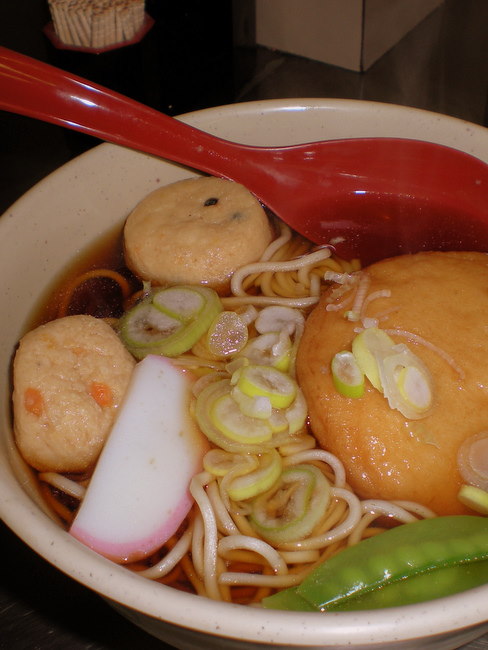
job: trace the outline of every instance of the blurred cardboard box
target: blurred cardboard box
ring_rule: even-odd
[[[404,36],[434,10],[442,4],[444,0],[256,0],[256,44],[357,71],[365,71]]]

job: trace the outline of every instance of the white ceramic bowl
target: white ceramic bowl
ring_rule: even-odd
[[[322,614],[287,613],[222,604],[174,590],[137,576],[90,551],[57,526],[44,511],[26,469],[16,455],[11,435],[9,369],[12,353],[29,316],[42,295],[71,258],[123,220],[134,205],[152,189],[190,175],[189,170],[106,143],[82,155],[46,178],[15,203],[0,219],[0,296],[3,324],[0,336],[1,435],[0,446],[0,517],[28,545],[62,571],[106,598],[120,613],[155,636],[180,649],[222,648],[240,650],[255,648],[369,648],[437,648],[445,650],[458,647],[488,631],[488,585],[455,596],[413,606],[369,612]],[[252,144],[281,144],[324,139],[365,136],[397,136],[429,140],[461,149],[488,162],[488,130],[456,119],[414,109],[370,102],[316,99],[255,102],[206,110],[184,116],[184,120],[222,137]]]

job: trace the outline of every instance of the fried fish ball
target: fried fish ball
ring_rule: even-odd
[[[77,315],[54,320],[36,328],[22,338],[14,358],[13,375],[14,388],[13,393],[14,428],[17,445],[25,460],[39,471],[81,472],[89,468],[96,461],[111,427],[130,380],[135,361],[108,324],[91,316]]]
[[[356,399],[344,397],[334,388],[330,368],[332,357],[342,350],[350,350],[359,323],[347,321],[344,313],[351,305],[337,311],[326,311],[327,294],[307,320],[297,359],[298,377],[309,406],[311,427],[321,446],[336,454],[344,463],[351,486],[361,497],[412,500],[426,505],[439,514],[455,514],[467,511],[456,497],[462,481],[457,464],[458,449],[464,440],[488,428],[488,344],[486,318],[488,311],[488,255],[481,253],[447,252],[427,252],[384,260],[365,269],[370,282],[367,292],[372,298],[365,308],[367,317],[378,318],[380,328],[387,331],[395,343],[404,343],[424,362],[433,379],[433,407],[422,419],[408,419],[388,405],[386,398],[367,381],[364,396]],[[373,297],[377,290],[391,290],[391,297]]]
[[[177,182],[158,189],[139,203],[127,219],[124,230],[124,242],[126,263],[140,278],[158,285],[191,284],[204,284],[219,291],[224,291],[228,288],[231,274],[241,266],[258,260],[272,239],[272,231],[267,216],[259,202],[248,190],[238,183],[213,177],[198,177]]]

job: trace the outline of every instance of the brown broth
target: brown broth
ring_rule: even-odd
[[[125,265],[123,247],[123,238],[121,229],[119,225],[83,251],[65,267],[42,295],[28,323],[27,331],[59,317],[59,305],[69,291],[72,284],[80,276],[88,271],[104,268],[116,271],[128,280],[133,291],[137,291],[141,286],[140,282]],[[117,283],[112,280],[103,277],[90,279],[85,282],[74,291],[69,305],[69,309],[66,315],[86,314],[101,318],[117,318],[121,316],[123,309],[121,290]]]

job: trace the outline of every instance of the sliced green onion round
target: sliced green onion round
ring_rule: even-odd
[[[228,378],[212,383],[205,387],[197,396],[195,407],[195,417],[201,430],[210,441],[218,447],[228,452],[235,453],[259,453],[262,449],[262,445],[252,445],[239,442],[228,437],[216,427],[210,416],[210,409],[215,400],[224,395],[229,395],[231,388]]]
[[[238,376],[237,385],[242,392],[250,396],[263,396],[268,397],[273,407],[278,408],[285,408],[289,406],[295,398],[297,390],[296,382],[289,376],[276,369],[269,366],[264,366],[250,365],[241,369]]]
[[[380,352],[387,352],[394,346],[394,342],[388,334],[379,328],[371,327],[364,330],[353,339],[352,346],[352,352],[359,367],[370,382],[377,390],[382,391],[382,385],[376,355]]]
[[[228,452],[222,449],[215,448],[207,452],[203,459],[203,469],[215,476],[222,477],[234,468],[237,464],[242,463],[243,455],[235,453]],[[249,455],[245,457],[255,459],[250,468],[251,469],[258,467],[258,461],[257,457]]]
[[[272,438],[273,433],[267,421],[251,418],[244,416],[230,395],[231,385],[228,379],[224,379],[210,384],[199,393],[195,406],[195,415],[198,425],[206,437],[217,446],[226,451],[234,453],[258,453],[263,451],[263,445],[268,448],[276,446]]]
[[[488,491],[482,489],[471,485],[463,485],[458,494],[458,498],[464,505],[481,514],[488,515]]]
[[[174,318],[158,310],[148,301],[144,301],[133,308],[124,315],[119,324],[119,333],[124,343],[133,355],[138,359],[142,359],[149,354],[159,354],[159,349],[165,349],[168,341],[174,341],[181,329],[181,322]]]
[[[408,404],[419,411],[425,411],[431,406],[432,400],[432,393],[429,378],[416,366],[409,365],[401,368],[397,378],[397,384],[401,395]]]
[[[124,314],[119,325],[120,336],[127,347],[136,358],[141,359],[150,354],[157,354],[172,357],[178,356],[191,348],[207,330],[213,320],[222,310],[222,304],[216,292],[206,287],[188,287],[184,286],[158,290],[152,293],[142,302]]]
[[[231,440],[243,443],[258,444],[270,440],[272,436],[272,430],[268,422],[265,420],[248,416],[243,413],[236,402],[229,393],[228,393],[217,398],[210,406],[209,414],[211,420],[215,427]]]
[[[250,521],[251,525],[265,540],[274,545],[278,545],[303,539],[309,536],[324,516],[330,501],[330,487],[328,481],[319,469],[313,465],[303,464],[286,468],[275,485],[267,492],[258,496],[253,500]]]
[[[292,344],[289,335],[285,332],[268,332],[251,339],[243,349],[240,354],[248,359],[250,364],[259,365],[267,365],[272,366],[284,372],[288,370],[291,358]]]
[[[290,435],[293,435],[300,431],[305,426],[307,418],[308,412],[307,404],[303,393],[298,386],[295,399],[289,407],[283,411],[287,422]]]
[[[486,491],[488,491],[488,431],[484,430],[466,439],[461,445],[458,451],[457,459],[459,472],[466,483]]]
[[[289,433],[289,427],[287,419],[285,415],[285,409],[278,409],[274,408],[270,417],[269,420],[270,425],[274,433]]]
[[[342,351],[334,355],[331,364],[332,377],[334,385],[337,391],[342,395],[349,398],[359,398],[363,396],[364,392],[364,374],[351,351]]]
[[[423,362],[404,344],[397,344],[387,353],[378,355],[378,366],[384,395],[388,401],[390,408],[399,410],[407,419],[419,419],[426,416],[432,407],[433,399],[433,382],[429,371]]]
[[[176,286],[154,291],[152,297],[152,302],[155,307],[175,318],[184,322],[196,317],[204,308],[206,301],[206,297],[202,292],[195,288],[184,286]]]
[[[231,391],[231,395],[238,405],[244,415],[251,417],[268,420],[272,414],[272,407],[271,402],[267,396],[249,396],[241,391],[238,386],[234,386]]]
[[[274,305],[263,308],[259,313],[255,322],[256,329],[259,333],[280,332],[284,330],[290,335],[297,330],[302,331],[304,324],[304,316],[299,310],[285,306]]]
[[[274,449],[263,454],[258,458],[259,464],[256,469],[236,478],[231,481],[227,487],[227,492],[231,499],[238,501],[246,500],[254,497],[270,489],[279,477],[281,473],[282,466],[281,455]]]
[[[294,443],[300,435],[294,434],[290,434],[288,427],[286,427],[283,430],[273,431],[273,435],[271,441],[265,445],[275,448],[278,447],[282,447],[286,445]]]

